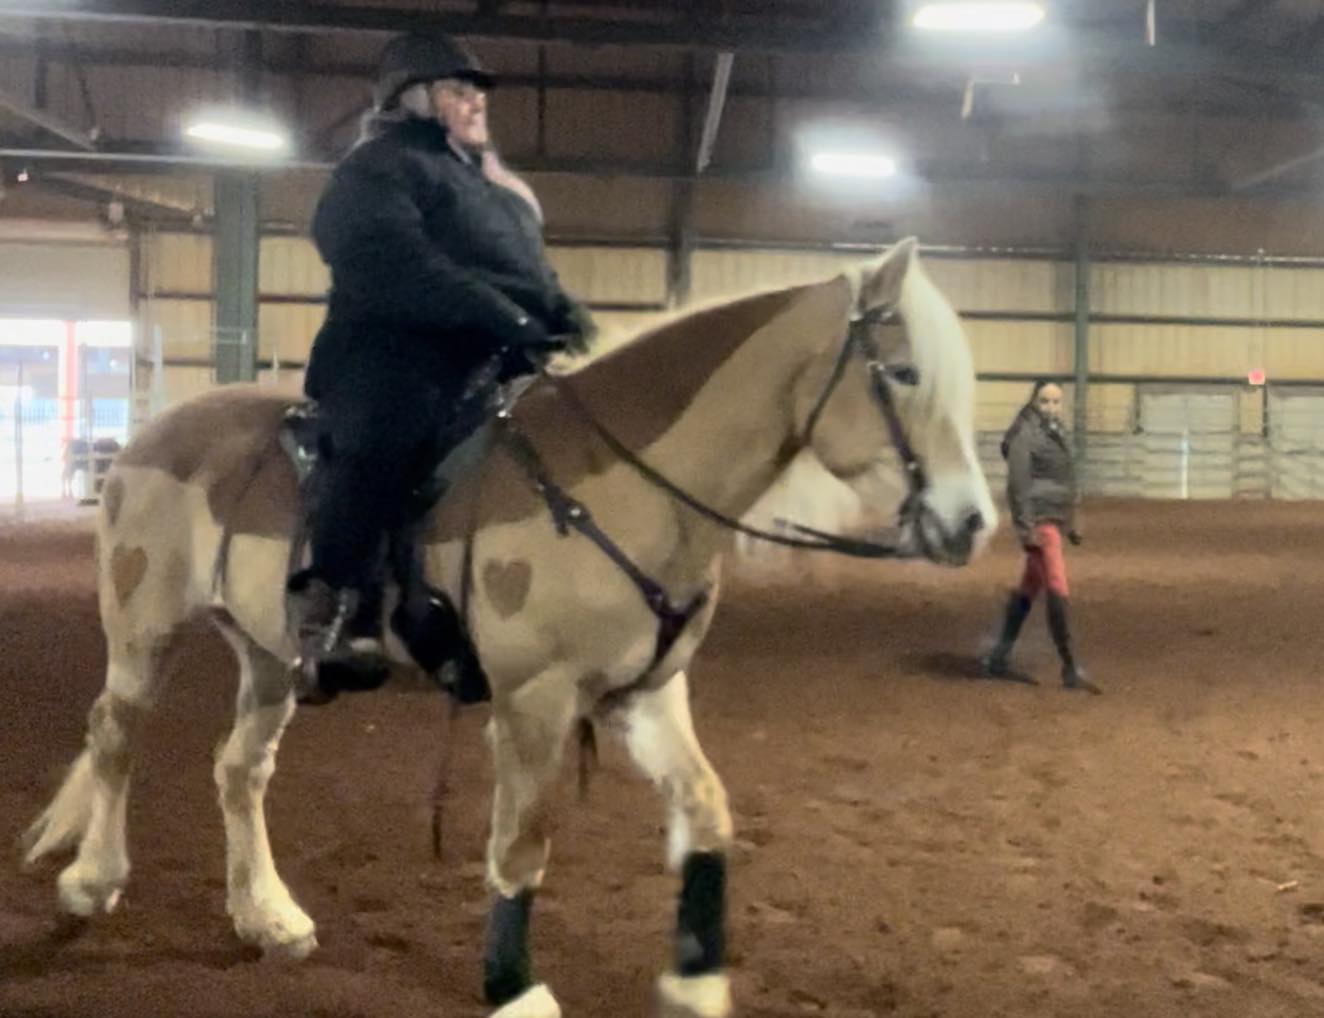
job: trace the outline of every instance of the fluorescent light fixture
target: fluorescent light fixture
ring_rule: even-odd
[[[822,152],[812,156],[811,165],[815,171],[828,175],[865,179],[880,179],[893,176],[897,171],[897,161],[889,156],[876,154],[841,152]]]
[[[1043,21],[1045,14],[1042,4],[1028,0],[942,0],[938,2],[925,3],[914,15],[913,24],[918,29],[956,33],[1008,33],[1026,31],[1035,27]]]
[[[191,139],[223,146],[274,153],[285,150],[290,142],[287,135],[276,126],[233,116],[206,115],[201,117],[187,127],[184,133]]]

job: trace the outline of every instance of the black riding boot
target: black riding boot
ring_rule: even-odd
[[[1048,618],[1050,632],[1062,662],[1062,680],[1064,689],[1085,691],[1097,695],[1103,691],[1087,680],[1075,661],[1071,646],[1071,640],[1069,622],[1069,603],[1066,598],[1050,593],[1047,598]]]
[[[1009,657],[1024,622],[1031,610],[1032,604],[1031,600],[1018,591],[1011,591],[1008,597],[1001,634],[997,644],[984,658],[982,663],[985,673],[996,678],[1006,677],[1009,673]]]
[[[287,608],[294,620],[294,630],[301,654],[294,664],[295,690],[299,702],[313,705],[327,703],[343,691],[365,691],[379,688],[389,676],[389,664],[381,650],[380,640],[365,641],[353,631],[362,626],[360,610],[363,599],[358,591],[351,589],[335,589],[318,577],[303,573],[291,579],[287,593]]]

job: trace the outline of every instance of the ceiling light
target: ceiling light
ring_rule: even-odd
[[[916,28],[934,31],[968,33],[1005,33],[1025,31],[1033,28],[1043,21],[1046,12],[1041,4],[1027,0],[958,0],[945,0],[925,4],[914,14],[913,23]]]
[[[199,119],[186,128],[185,133],[191,139],[223,146],[275,153],[286,149],[289,143],[288,136],[275,125],[262,123],[246,118],[207,116]]]
[[[843,152],[823,152],[812,156],[811,165],[814,170],[824,174],[855,178],[878,179],[893,176],[897,171],[897,163],[895,159],[885,155]]]

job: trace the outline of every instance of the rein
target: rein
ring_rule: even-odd
[[[703,517],[728,530],[764,542],[797,549],[826,552],[862,559],[898,558],[901,552],[897,545],[829,533],[792,522],[785,524],[803,537],[794,537],[748,525],[702,502],[639,457],[614,435],[585,405],[567,379],[542,370],[542,375],[571,409],[613,453],[650,484]],[[922,511],[922,496],[927,488],[927,477],[900,420],[890,387],[891,383],[913,384],[917,381],[912,368],[886,365],[867,328],[892,317],[892,309],[886,308],[851,322],[830,378],[811,413],[801,443],[807,446],[821,417],[842,380],[852,357],[858,354],[865,357],[870,377],[870,391],[885,421],[895,449],[903,463],[909,494],[901,509],[901,524],[915,521]]]

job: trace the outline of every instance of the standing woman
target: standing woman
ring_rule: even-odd
[[[999,642],[983,662],[987,674],[997,677],[1007,676],[1011,650],[1036,597],[1046,589],[1049,630],[1062,662],[1061,676],[1064,688],[1099,694],[1101,690],[1086,680],[1072,653],[1069,619],[1069,591],[1063,548],[1063,535],[1075,546],[1083,540],[1075,525],[1079,495],[1069,443],[1062,422],[1063,389],[1043,379],[1035,384],[1030,399],[1010,425],[1000,448],[1008,464],[1008,503],[1015,530],[1025,552],[1025,568],[1019,588],[1010,593]]]

